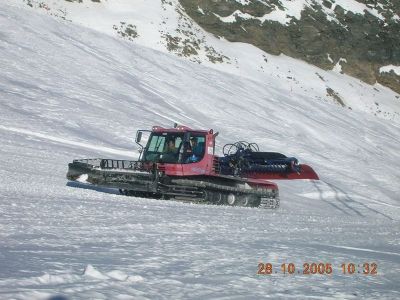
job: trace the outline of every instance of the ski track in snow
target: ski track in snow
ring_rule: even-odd
[[[344,249],[353,250],[365,252],[368,252],[382,254],[386,254],[394,256],[400,256],[400,253],[387,252],[383,251],[379,251],[368,249],[364,249],[352,247],[341,246],[335,245],[337,246],[330,246],[328,247],[332,247]]]
[[[124,156],[128,157],[133,155],[132,151],[120,150],[103,146],[93,145],[86,143],[68,140],[64,138],[61,138],[52,136],[38,132],[33,132],[29,130],[2,126],[0,124],[0,130],[4,130],[19,133],[33,137],[37,137],[41,139],[52,141],[63,144],[75,146],[79,148],[84,148],[101,152]]]
[[[400,231],[399,166],[400,130],[397,124],[309,99],[306,92],[289,94],[272,83],[262,83],[182,61],[172,56],[130,44],[69,23],[65,23],[0,3],[0,218],[0,299],[49,299],[58,295],[62,299],[254,299],[258,298],[333,299],[400,299]],[[280,181],[281,208],[274,210],[199,205],[170,201],[126,197],[104,189],[93,189],[66,181],[67,163],[76,158],[96,157],[104,154],[135,159],[133,135],[137,128],[145,129],[155,125],[171,126],[172,121],[187,125],[194,124],[198,128],[211,128],[220,132],[217,148],[221,149],[224,143],[239,140],[256,141],[262,149],[282,152],[314,167],[322,181]],[[304,263],[332,263],[333,275],[281,274],[280,264],[293,262],[300,271]],[[378,263],[378,275],[342,274],[341,263]],[[272,263],[277,273],[268,276],[256,275],[259,262]]]

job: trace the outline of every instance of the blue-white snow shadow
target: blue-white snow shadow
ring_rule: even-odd
[[[68,181],[66,185],[66,186],[70,187],[86,189],[110,194],[114,194],[121,195],[121,194],[118,189],[114,188],[100,187],[96,186],[86,183],[82,183],[74,181]]]

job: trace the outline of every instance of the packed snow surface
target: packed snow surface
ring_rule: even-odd
[[[297,90],[290,92],[279,84],[226,73],[195,64],[82,27],[10,5],[2,1],[0,9],[0,299],[202,299],[211,298],[230,299],[283,298],[394,299],[400,297],[400,130],[398,122],[380,119],[361,111],[351,110],[309,97],[310,92]],[[282,152],[312,166],[320,176],[321,181],[279,181],[281,208],[270,210],[202,205],[120,196],[112,190],[78,188],[65,179],[67,164],[75,158],[105,157],[131,159],[137,158],[137,149],[133,141],[136,129],[149,128],[153,125],[171,126],[175,122],[197,128],[212,128],[219,132],[218,149],[228,142],[246,140],[258,143],[263,150]],[[332,264],[332,275],[302,274],[304,263]],[[272,275],[256,275],[260,262],[273,264]],[[355,274],[343,274],[341,263],[355,263]],[[377,274],[362,275],[365,263],[377,265]],[[283,274],[280,265],[295,263],[295,274]]]

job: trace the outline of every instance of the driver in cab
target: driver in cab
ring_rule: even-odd
[[[203,148],[201,145],[200,146],[196,137],[192,137],[190,140],[190,147],[189,152],[191,155],[186,159],[186,163],[190,163],[199,161],[202,158]]]
[[[176,163],[178,159],[178,155],[176,146],[175,145],[175,141],[174,139],[170,139],[166,142],[162,157],[161,158],[162,162],[171,163]]]

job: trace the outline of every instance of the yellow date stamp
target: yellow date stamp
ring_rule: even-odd
[[[377,263],[373,262],[366,262],[357,264],[352,262],[342,263],[341,265],[335,266],[331,263],[323,262],[306,262],[297,266],[295,263],[283,263],[280,265],[273,265],[272,263],[268,263],[260,262],[258,265],[257,275],[287,274],[290,275],[298,274],[305,275],[331,275],[335,273],[337,274],[350,275],[378,275],[378,267]]]

